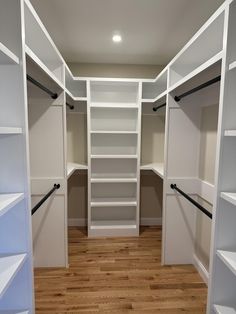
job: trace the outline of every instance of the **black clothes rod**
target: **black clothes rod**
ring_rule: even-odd
[[[211,219],[212,219],[212,214],[206,209],[185,193],[180,189],[178,188],[176,184],[172,184],[170,185],[171,189],[173,189],[177,191],[183,196],[190,202],[194,205],[199,209],[206,215]]]
[[[214,84],[219,81],[221,80],[221,75],[220,75],[216,77],[196,87],[178,96],[175,96],[174,98],[176,102],[178,102],[183,98],[198,91],[207,87]]]
[[[29,81],[36,86],[51,96],[52,99],[56,99],[58,98],[58,94],[56,93],[54,93],[46,87],[36,80],[29,75],[27,73],[27,80]]]
[[[35,205],[31,211],[31,215],[33,215],[39,208],[50,196],[54,191],[60,188],[60,184],[54,184],[54,186],[40,201]]]
[[[69,103],[66,102],[66,106],[70,108],[69,109],[73,110],[74,108],[74,106],[69,104]]]
[[[153,107],[153,111],[157,111],[159,109],[166,106],[166,103],[163,104],[156,107]]]

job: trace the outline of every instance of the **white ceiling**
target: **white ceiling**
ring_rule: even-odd
[[[182,47],[211,15],[225,0],[31,0],[32,3],[63,56],[67,62],[92,63],[149,64],[167,64]],[[114,44],[111,39],[114,32],[119,32],[123,38],[122,44]]]

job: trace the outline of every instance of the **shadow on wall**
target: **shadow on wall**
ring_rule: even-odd
[[[140,214],[141,218],[153,220],[154,224],[157,219],[159,219],[159,222],[162,217],[162,213],[163,191],[163,180],[158,176],[151,171],[143,171],[141,172],[140,183]]]

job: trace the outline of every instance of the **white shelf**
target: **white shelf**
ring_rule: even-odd
[[[236,275],[236,252],[225,251],[221,250],[217,250],[217,254],[218,256],[232,272]]]
[[[88,168],[88,166],[83,164],[74,163],[68,162],[67,165],[67,178],[68,178],[75,172],[73,171],[80,170],[87,170]]]
[[[236,68],[236,61],[232,62],[229,66],[229,70],[232,70]]]
[[[235,137],[236,135],[236,130],[225,130],[224,132],[224,136],[229,137]]]
[[[110,220],[104,221],[100,220],[102,221],[91,221],[91,229],[112,229],[110,230],[117,229],[136,229],[136,221],[130,220]]]
[[[179,87],[188,81],[189,81],[199,74],[206,70],[218,62],[222,59],[223,52],[221,51],[201,65],[194,70],[190,73],[174,84],[170,87],[169,92],[171,92]]]
[[[94,159],[136,159],[139,157],[136,155],[91,155],[91,158]]]
[[[51,79],[62,89],[64,89],[64,86],[60,81],[48,68],[36,55],[26,44],[25,46],[25,52],[30,59],[35,63],[36,63],[41,70]]]
[[[128,134],[138,134],[138,132],[136,131],[102,131],[98,130],[100,131],[90,131],[91,134],[125,134],[123,135]]]
[[[134,108],[138,109],[137,103],[123,103],[113,102],[115,103],[109,102],[110,103],[102,102],[92,102],[90,105],[90,107],[95,108],[120,108],[118,109],[123,108]]]
[[[15,276],[22,266],[24,262],[26,259],[26,254],[20,254],[18,255],[4,256],[0,256],[0,279],[1,277],[0,284],[0,298],[2,297],[8,287],[11,283]]]
[[[10,127],[0,127],[0,135],[11,134],[22,134],[22,128]]]
[[[218,305],[214,305],[214,309],[217,314],[236,314],[236,310],[234,308],[226,306]]]
[[[4,214],[10,209],[14,206],[19,202],[24,199],[24,194],[22,193],[17,193],[13,194],[0,194],[0,216]]]
[[[91,207],[108,207],[115,206],[117,207],[122,206],[120,207],[127,206],[137,206],[137,203],[136,198],[109,198],[111,199],[105,198],[95,198],[91,200]]]
[[[160,94],[156,97],[151,99],[145,98],[147,99],[142,99],[141,102],[144,103],[154,103],[160,100],[166,96],[167,94],[167,90],[166,90]]]
[[[0,65],[13,64],[19,64],[19,58],[4,45],[0,42]]]
[[[227,201],[236,206],[236,193],[221,192],[221,198],[222,198]]]
[[[137,182],[137,178],[91,178],[91,183],[135,183]]]
[[[142,165],[140,166],[140,170],[151,170],[163,179],[164,175],[164,164],[162,163],[150,163],[152,164]]]

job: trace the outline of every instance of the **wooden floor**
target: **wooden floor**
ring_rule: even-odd
[[[152,227],[142,227],[140,238],[87,239],[85,230],[74,227],[69,229],[69,259],[70,267],[66,269],[36,269],[35,274],[36,298],[36,314],[67,313],[160,313],[167,314],[190,313],[206,313],[206,301],[207,289],[200,277],[192,266],[172,266],[164,267],[160,266],[161,248],[161,229]]]

